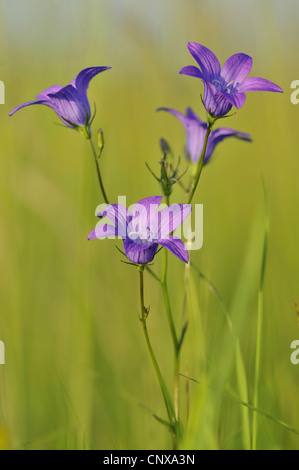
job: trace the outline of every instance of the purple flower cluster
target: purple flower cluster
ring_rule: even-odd
[[[209,117],[209,126],[196,115],[190,107],[185,114],[170,108],[159,108],[178,118],[184,127],[186,135],[186,146],[187,156],[193,164],[200,163],[200,157],[204,152],[204,160],[200,164],[205,164],[209,161],[216,146],[229,137],[235,137],[242,140],[252,141],[249,134],[228,128],[221,128],[211,131],[210,123],[227,114],[233,106],[240,108],[244,105],[246,98],[245,93],[251,91],[262,91],[283,92],[279,86],[263,78],[246,78],[252,67],[252,58],[244,53],[239,53],[232,56],[221,66],[215,54],[204,46],[196,43],[188,43],[188,49],[200,68],[193,66],[184,67],[179,73],[200,78],[204,84],[204,93],[203,102]],[[104,212],[98,214],[99,218],[107,217],[113,224],[100,224],[89,235],[88,239],[111,237],[122,237],[125,255],[133,264],[144,265],[152,261],[160,245],[164,247],[187,264],[189,258],[188,253],[182,240],[173,235],[173,231],[184,221],[191,211],[191,204],[176,204],[157,211],[163,196],[153,196],[139,201],[130,213],[124,206],[114,204],[108,205]],[[99,66],[84,69],[66,86],[54,85],[40,93],[35,99],[17,106],[10,114],[11,116],[20,109],[35,104],[42,104],[54,110],[64,124],[70,128],[82,130],[90,140],[91,138],[90,126],[92,121],[90,106],[87,96],[87,91],[91,78],[111,67]],[[100,175],[97,159],[95,154],[98,173]],[[196,184],[199,178],[201,170],[200,166]],[[99,176],[100,183],[102,189],[102,180]]]

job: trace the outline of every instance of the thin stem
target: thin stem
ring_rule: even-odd
[[[196,174],[192,187],[190,195],[189,194],[188,204],[190,204],[192,200],[198,184],[201,174],[202,169],[204,164],[205,157],[207,146],[208,140],[214,121],[208,120],[207,127],[203,149],[199,160]]]
[[[161,282],[163,293],[167,316],[171,332],[175,352],[177,352],[178,348],[178,340],[177,336],[174,322],[171,308],[167,286],[167,275],[168,257],[168,253],[166,249],[164,249],[164,264],[162,277]]]
[[[152,348],[149,337],[146,324],[148,312],[144,304],[144,281],[143,276],[144,266],[139,267],[140,283],[140,297],[141,319],[145,338],[150,357],[152,361],[155,371],[161,390],[164,400],[169,420],[172,425],[174,421],[174,411],[171,402],[169,398],[168,392],[165,384],[159,367]]]
[[[260,279],[259,294],[258,298],[257,329],[256,357],[255,366],[255,376],[254,395],[253,406],[258,409],[259,403],[260,374],[261,362],[262,336],[263,330],[263,320],[264,316],[263,301],[264,296],[263,295],[264,279],[267,255],[268,238],[269,228],[268,205],[267,196],[265,186],[263,181],[264,196],[266,213],[265,226],[265,231],[264,236],[262,258]],[[258,426],[257,419],[258,419],[257,415],[253,415],[252,432],[252,449],[255,450],[257,449],[257,436]]]
[[[102,178],[99,164],[98,155],[94,146],[91,135],[90,135],[88,139],[90,143],[92,150],[96,167],[97,174],[100,187],[104,200],[106,204],[110,204],[109,203],[104,187]]]
[[[158,277],[150,268],[146,268],[151,275],[159,282],[160,282],[163,290],[164,299],[166,307],[167,315],[172,335],[174,346],[175,354],[174,377],[174,405],[175,415],[177,422],[179,419],[179,379],[180,357],[180,353],[179,348],[178,341],[172,315],[168,293],[166,282],[167,264],[167,250],[165,250],[163,280]]]
[[[164,259],[163,272],[161,282],[168,321],[171,333],[174,349],[174,401],[175,417],[178,422],[179,420],[179,378],[180,358],[180,354],[179,341],[177,335],[173,317],[170,302],[167,285],[167,279],[168,257],[168,251],[164,248]],[[169,207],[170,204],[170,199],[168,195],[166,197],[166,202]]]
[[[264,292],[260,291],[258,301],[258,314],[257,337],[256,351],[255,372],[255,376],[254,395],[253,406],[258,409],[259,401],[259,394],[260,374],[261,354],[261,350],[263,319],[263,293]],[[252,450],[257,450],[257,415],[254,415],[252,425]]]

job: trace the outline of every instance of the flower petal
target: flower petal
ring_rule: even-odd
[[[159,240],[159,244],[164,247],[181,260],[185,262],[186,263],[188,263],[189,259],[189,254],[182,240],[174,236],[170,236],[168,239],[164,240]]]
[[[35,100],[30,101],[22,104],[13,109],[9,114],[9,116],[13,115],[15,112],[24,107],[25,107],[36,104],[45,104],[44,100],[45,101],[49,100],[48,93],[53,93],[60,90],[63,87],[60,85],[55,85],[48,88],[40,93],[36,96]]]
[[[193,108],[188,107],[186,110],[186,117],[190,118],[191,119],[195,120],[199,123],[204,123],[204,121],[202,121],[199,117],[192,109]]]
[[[206,154],[204,163],[207,164],[210,159],[212,154],[213,154],[215,148],[218,144],[219,143],[227,138],[232,137],[238,138],[238,139],[250,142],[252,141],[250,134],[249,134],[231,129],[227,128],[219,128],[212,132],[210,136],[208,141]]]
[[[203,77],[202,73],[201,72],[197,67],[193,66],[186,66],[182,68],[179,73],[182,74],[183,74],[196,77],[202,79]]]
[[[210,111],[213,116],[223,116],[227,114],[232,108],[232,104],[222,92],[217,90],[215,86],[211,83],[207,81],[204,81],[204,98],[203,100],[205,108],[209,113]]]
[[[221,76],[225,79],[226,83],[234,82],[235,83],[241,83],[250,72],[252,67],[252,58],[244,53],[238,53],[230,57],[224,64],[221,71]]]
[[[194,121],[190,121],[186,127],[186,134],[187,138],[186,143],[186,148],[192,162],[197,163],[199,159],[202,152],[206,133],[207,127],[206,123],[199,124]]]
[[[180,120],[185,127],[188,123],[188,121],[193,120],[197,122],[197,123],[201,123],[203,122],[190,107],[186,109],[186,115],[185,115],[181,112],[171,108],[162,107],[157,109],[157,111],[164,111],[168,112]]]
[[[36,99],[45,99],[45,100],[49,99],[49,94],[58,92],[59,91],[63,88],[61,85],[55,85],[53,86],[52,86],[43,91],[36,96]]]
[[[98,66],[96,67],[91,67],[83,69],[73,80],[71,83],[80,93],[85,94],[88,88],[91,79],[101,72],[105,71],[106,70],[111,69],[111,67],[103,66]]]
[[[15,113],[20,109],[31,105],[41,104],[45,104],[45,101],[47,100],[31,100],[33,101],[26,102],[18,106],[12,110],[9,114],[9,116],[11,116]]]
[[[148,230],[152,227],[154,220],[155,222],[156,213],[163,196],[152,196],[141,200],[133,207],[132,214],[132,219],[128,227],[128,233],[134,232],[138,232],[141,236],[141,238],[147,238]]]
[[[83,69],[72,81],[71,84],[78,92],[82,104],[86,109],[87,113],[90,119],[90,107],[89,102],[87,96],[87,90],[91,79],[101,72],[109,69],[112,67],[101,66],[96,67],[91,67]]]
[[[246,96],[245,93],[241,92],[238,92],[234,93],[224,93],[225,96],[228,101],[234,106],[238,109],[239,109],[244,105],[246,100]]]
[[[158,111],[163,110],[168,112],[179,119],[183,125],[185,129],[186,137],[186,148],[192,162],[195,163],[197,162],[200,156],[203,147],[207,126],[207,124],[200,120],[200,118],[195,114],[191,108],[187,108],[186,115],[176,110],[169,108],[159,108]]]
[[[190,42],[188,45],[188,49],[191,54],[195,59],[199,65],[202,73],[203,78],[207,80],[213,79],[214,77],[219,75],[221,71],[221,67],[219,62],[217,58],[213,52],[204,46],[197,43]]]
[[[127,233],[127,225],[129,221],[130,217],[129,212],[126,207],[119,204],[111,204],[106,207],[104,211],[97,213],[97,217],[101,218],[106,217],[114,224],[118,232],[119,236],[126,237]]]
[[[117,230],[114,226],[107,224],[100,224],[102,225],[97,225],[95,229],[91,231],[89,235],[88,236],[88,240],[94,239],[97,238],[99,239],[109,237],[117,237],[118,235]]]
[[[249,77],[244,80],[239,87],[239,91],[241,92],[258,91],[265,91],[278,92],[283,93],[283,91],[279,86],[272,82],[266,79],[255,77]]]
[[[49,100],[45,102],[46,105],[52,108],[65,123],[70,127],[73,127],[68,123],[70,122],[77,126],[85,126],[87,118],[90,118],[90,109],[88,104],[88,109],[84,108],[81,97],[76,89],[72,85],[68,85],[57,92],[48,94]],[[87,117],[86,112],[88,115]]]
[[[131,262],[139,264],[146,264],[152,261],[156,253],[158,246],[159,245],[155,243],[150,245],[143,245],[135,243],[130,239],[125,239],[123,243],[124,250],[127,257]]]
[[[158,108],[157,111],[164,111],[168,112],[180,120],[183,125],[185,126],[186,121],[188,118],[182,113],[181,112],[171,108],[161,107],[162,108]]]
[[[170,206],[163,209],[156,214],[157,217],[155,225],[155,239],[164,239],[180,225],[182,224],[184,220],[188,217],[191,212],[192,208],[191,204],[174,204]]]

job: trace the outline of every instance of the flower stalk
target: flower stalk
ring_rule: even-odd
[[[95,163],[97,174],[99,184],[102,195],[104,200],[106,204],[109,204],[108,198],[104,188],[104,186],[101,174],[99,162],[104,146],[101,147],[99,152],[98,154],[96,150],[92,139],[92,133],[90,128],[88,128],[87,139],[89,141],[92,151]]]
[[[160,387],[163,397],[168,417],[171,427],[173,431],[173,443],[175,449],[177,445],[177,426],[175,414],[172,403],[170,399],[169,394],[160,370],[159,366],[152,348],[148,333],[147,326],[147,318],[149,313],[149,309],[145,307],[144,298],[144,265],[139,265],[138,268],[139,272],[140,286],[140,305],[141,315],[140,319],[142,323],[143,331],[148,351],[156,374]]]
[[[200,158],[198,162],[196,174],[194,179],[188,200],[189,205],[191,203],[193,198],[200,178],[204,163],[207,147],[208,141],[215,119],[211,118],[209,119],[208,119],[206,135],[205,136],[204,144],[202,152]]]

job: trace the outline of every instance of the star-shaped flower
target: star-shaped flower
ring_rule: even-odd
[[[191,42],[187,44],[189,51],[199,65],[200,69],[194,66],[188,66],[181,69],[180,73],[200,78],[204,84],[204,96],[203,100],[205,109],[215,117],[220,117],[226,115],[234,105],[238,109],[244,105],[246,98],[245,93],[251,91],[261,91],[284,92],[279,86],[268,80],[261,78],[252,77],[246,78],[250,72],[252,67],[252,58],[244,53],[237,53],[230,57],[224,64],[222,68],[217,58],[213,52],[204,46],[196,43]]]
[[[97,214],[99,218],[107,217],[113,224],[100,224],[89,234],[88,239],[112,237],[121,237],[123,240],[123,244],[125,255],[132,263],[137,264],[144,265],[152,261],[160,244],[176,256],[181,260],[187,263],[189,259],[189,255],[182,240],[174,235],[170,235],[187,217],[191,211],[191,205],[187,204],[175,204],[165,208],[157,212],[158,207],[162,200],[162,196],[154,196],[140,200],[133,208],[132,212],[128,211],[126,207],[116,204],[109,205],[104,211]]]

